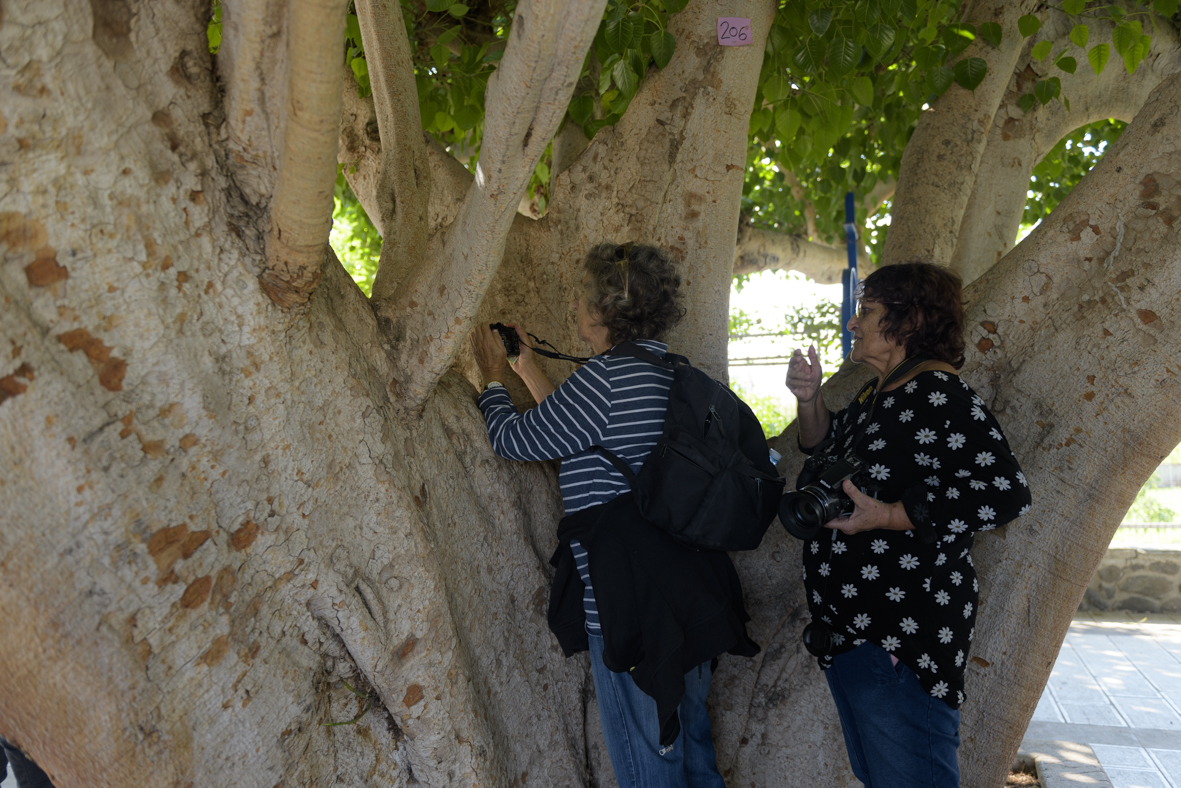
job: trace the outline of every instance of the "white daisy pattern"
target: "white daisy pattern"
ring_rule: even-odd
[[[939,371],[933,371],[933,375],[940,380],[945,381],[945,382],[949,380],[948,376],[944,373]]]
[[[845,443],[865,461],[862,491],[883,503],[901,502],[914,528],[906,531],[877,530],[811,539],[803,551],[804,584],[814,620],[829,619],[839,654],[859,643],[877,643],[913,669],[925,691],[954,708],[963,702],[963,679],[977,613],[979,587],[971,555],[974,534],[1009,523],[1031,506],[1031,480],[1023,473],[985,401],[953,373],[920,372],[896,390],[884,393],[871,414],[876,382],[867,385],[845,410],[834,414],[822,451],[831,462],[845,456]]]

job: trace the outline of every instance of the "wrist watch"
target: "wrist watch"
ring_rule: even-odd
[[[485,385],[483,391],[487,391],[498,388],[504,388],[504,384],[498,381],[491,381]]]

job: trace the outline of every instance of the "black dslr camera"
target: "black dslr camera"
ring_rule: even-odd
[[[490,328],[498,332],[503,343],[508,357],[516,357],[520,355],[519,337],[514,329],[498,322],[490,324]]]
[[[780,500],[779,513],[780,520],[789,534],[802,540],[813,539],[826,523],[833,519],[851,514],[856,506],[842,488],[843,481],[855,477],[862,471],[864,463],[852,453],[841,459],[835,459],[830,455],[809,457],[797,479],[797,489],[784,494]]]

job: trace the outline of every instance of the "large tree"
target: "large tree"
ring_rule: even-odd
[[[740,235],[769,250],[748,267],[790,267],[793,251],[836,240],[835,203],[846,187],[860,189],[858,223],[892,195],[892,231],[874,248],[883,263],[922,257],[956,267],[970,281],[970,347],[964,373],[1004,424],[1034,489],[1035,510],[976,544],[982,587],[960,751],[966,786],[997,786],[1013,755],[1089,577],[1135,491],[1181,435],[1178,389],[1181,306],[1181,82],[1176,28],[1144,5],[1046,8],[1029,1],[959,4],[911,0],[771,4],[768,0],[618,1],[449,3],[348,0],[222,0],[214,28],[205,0],[9,0],[0,7],[0,296],[0,492],[0,733],[28,751],[60,785],[611,785],[585,658],[564,659],[544,623],[550,558],[561,511],[554,465],[502,462],[490,452],[464,343],[473,325],[510,316],[567,349],[576,347],[569,302],[585,248],[602,239],[649,241],[670,249],[683,266],[689,314],[671,342],[716,376],[725,376],[728,296]],[[731,785],[852,784],[822,675],[798,643],[806,617],[796,543],[774,528],[758,551],[736,556],[761,653],[755,660],[722,659],[712,697],[719,762]],[[1015,248],[1031,171],[1074,128],[1107,117],[1130,122],[1096,168]],[[327,245],[338,162],[384,240],[371,299],[356,287]],[[751,46],[718,47],[717,18],[749,17]],[[865,375],[852,369],[831,380],[825,397],[834,409]],[[528,191],[546,202],[540,220],[517,211]],[[1124,63],[1102,69],[1104,50]]]

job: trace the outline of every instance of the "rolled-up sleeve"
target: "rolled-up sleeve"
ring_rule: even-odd
[[[610,416],[611,388],[604,364],[600,359],[594,359],[579,369],[535,408],[524,413],[518,411],[506,389],[496,388],[483,392],[477,402],[485,418],[492,447],[497,455],[506,459],[529,461],[551,460],[573,456],[601,442]]]

